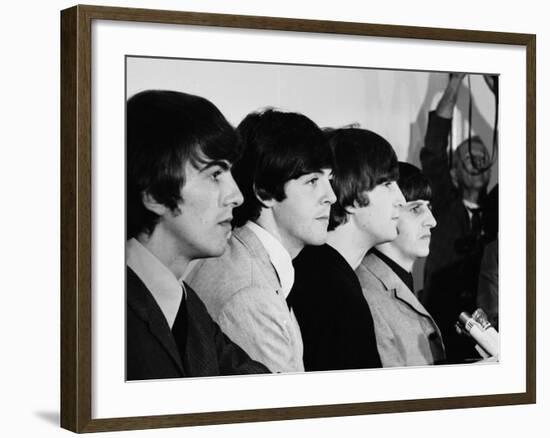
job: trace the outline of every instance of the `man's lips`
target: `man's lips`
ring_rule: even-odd
[[[221,220],[223,221],[218,222],[219,225],[226,226],[231,226],[231,222],[233,218],[232,217],[228,217],[228,218]]]

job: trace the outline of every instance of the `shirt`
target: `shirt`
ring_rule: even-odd
[[[182,299],[184,290],[182,285],[165,265],[136,239],[132,238],[126,242],[126,265],[132,269],[145,285],[152,295],[159,306],[170,328],[172,328]]]
[[[266,250],[268,254],[270,261],[274,268],[279,278],[283,295],[287,298],[294,284],[295,274],[291,256],[278,239],[266,230],[253,222],[250,221],[245,224],[256,236],[260,241]]]
[[[481,207],[479,205],[471,201],[464,199],[462,201],[467,210],[470,221],[472,220],[473,213],[472,210],[477,210]]]

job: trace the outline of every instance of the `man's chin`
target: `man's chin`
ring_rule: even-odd
[[[222,256],[225,252],[227,250],[228,246],[227,244],[223,244],[218,247],[213,247],[206,251],[199,257],[196,258],[209,258],[218,257]]]
[[[306,245],[317,246],[319,246],[325,244],[327,240],[327,234],[323,234],[325,235],[313,236],[306,242]]]

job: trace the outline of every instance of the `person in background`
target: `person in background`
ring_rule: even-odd
[[[294,270],[292,262],[305,245],[320,245],[326,242],[331,203],[336,199],[329,180],[332,168],[330,153],[324,134],[316,124],[305,116],[297,113],[288,113],[269,109],[264,111],[250,114],[241,122],[237,130],[244,147],[244,152],[233,168],[235,178],[244,196],[244,203],[234,211],[234,224],[236,228],[229,242],[229,248],[222,257],[200,261],[190,272],[187,279],[204,301],[210,313],[228,335],[248,352],[251,357],[265,364],[273,372],[304,372],[302,336],[294,312],[286,300],[294,282]]]
[[[499,307],[498,284],[498,239],[496,239],[486,245],[484,251],[481,263],[477,300],[477,306],[485,311],[489,321],[494,328],[498,331],[499,323]]]
[[[397,236],[397,223],[400,204],[405,201],[396,182],[398,175],[397,159],[394,150],[386,140],[372,131],[354,128],[345,128],[327,132],[333,157],[332,183],[337,199],[331,209],[327,245],[306,247],[295,260],[296,282],[289,298],[301,328],[304,344],[304,363],[306,371],[376,368],[381,366],[371,312],[362,292],[355,270],[368,250],[375,245],[392,240]]]
[[[438,224],[433,233],[430,246],[430,253],[425,263],[424,303],[441,330],[447,353],[447,360],[452,363],[468,362],[479,358],[470,339],[457,333],[454,327],[459,315],[463,311],[471,312],[475,309],[480,263],[487,232],[484,219],[486,207],[486,194],[491,172],[489,152],[478,136],[462,142],[452,154],[452,164],[449,170],[447,148],[453,112],[464,73],[453,73],[435,111],[430,112],[425,142],[420,155],[423,173],[428,177],[433,191],[432,201],[433,213]],[[486,81],[494,92],[496,78],[486,75]]]
[[[130,98],[127,103],[127,167],[126,318],[126,380],[135,380],[256,373],[268,373],[266,366],[254,361],[222,332],[192,288],[179,280],[190,261],[198,258],[220,256],[225,250],[231,233],[230,220],[233,209],[242,203],[243,198],[230,172],[231,164],[239,155],[237,138],[233,129],[215,106],[205,98],[172,91],[144,91]]]
[[[498,224],[499,184],[496,184],[491,190],[487,196],[485,207],[484,223],[486,224],[486,243],[482,257],[478,284],[477,301],[477,307],[482,309],[486,314],[491,325],[498,331],[499,323],[498,265],[499,267],[498,252]]]
[[[440,331],[436,323],[416,297],[412,274],[413,263],[420,257],[426,257],[429,252],[431,231],[437,225],[430,208],[431,190],[427,179],[418,168],[408,163],[400,162],[398,183],[406,201],[400,208],[399,217],[397,224],[398,235],[394,240],[378,245],[365,257],[356,271],[362,287],[364,295],[372,311],[378,349],[383,367],[431,365],[444,362],[445,351]]]

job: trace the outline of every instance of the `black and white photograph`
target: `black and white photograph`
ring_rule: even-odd
[[[499,72],[422,71],[340,66],[243,62],[127,55],[125,62],[126,100],[126,254],[126,381],[259,374],[279,374],[438,366],[499,366]]]

